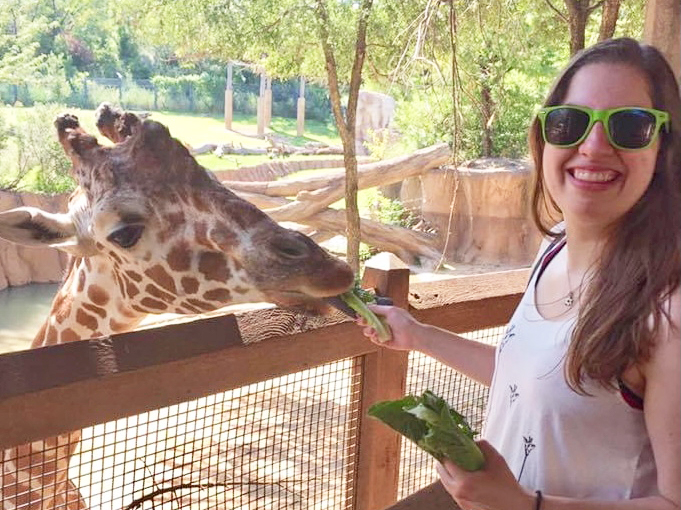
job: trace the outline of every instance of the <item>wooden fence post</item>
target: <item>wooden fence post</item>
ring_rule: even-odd
[[[268,76],[265,81],[265,109],[264,114],[265,118],[264,120],[266,128],[269,128],[271,124],[272,110],[272,78]]]
[[[302,137],[304,133],[305,113],[305,79],[301,76],[300,81],[299,96],[297,100],[297,136]]]
[[[368,408],[376,402],[401,398],[405,394],[408,363],[408,352],[382,348],[375,352],[365,355],[362,368],[362,404],[360,415],[354,509],[359,510],[381,510],[396,502],[398,491],[401,439],[399,435],[383,424],[367,416]],[[377,255],[366,262],[362,285],[367,288],[374,288],[379,295],[390,297],[395,305],[404,308],[408,307],[409,269],[403,262],[394,255],[386,252]]]
[[[266,77],[264,71],[260,74],[260,83],[259,94],[257,100],[257,134],[260,138],[264,136],[265,128],[265,83]]]
[[[225,128],[230,130],[232,129],[233,113],[233,64],[229,63],[227,70],[227,79],[225,93],[224,113],[225,117]]]

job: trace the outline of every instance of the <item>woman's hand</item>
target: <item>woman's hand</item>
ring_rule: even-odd
[[[357,324],[363,328],[363,334],[376,344],[396,350],[410,350],[414,349],[417,342],[418,330],[423,325],[417,321],[409,312],[401,308],[393,306],[387,306],[368,304],[368,308],[377,315],[382,317],[387,325],[390,327],[391,335],[390,341],[382,342],[379,340],[375,329],[369,326],[365,320],[361,317],[356,320]]]
[[[477,442],[485,458],[485,467],[481,470],[473,472],[465,471],[449,461],[437,465],[436,469],[446,490],[463,510],[525,510],[533,508],[535,495],[528,492],[520,486],[503,458],[488,442],[483,440]]]

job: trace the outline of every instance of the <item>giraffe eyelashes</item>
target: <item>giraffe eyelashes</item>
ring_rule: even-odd
[[[121,227],[117,229],[108,236],[107,240],[125,249],[131,248],[133,246],[138,242],[145,228],[143,224],[129,224]]]

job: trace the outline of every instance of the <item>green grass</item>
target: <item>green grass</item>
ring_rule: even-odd
[[[151,118],[167,126],[172,136],[193,147],[208,143],[217,144],[225,144],[230,143],[238,147],[250,148],[267,147],[268,142],[257,136],[257,117],[236,114],[233,119],[231,131],[225,128],[224,117],[217,115],[201,115],[163,111],[151,111]],[[329,145],[341,146],[341,142],[336,130],[335,126],[317,121],[309,120],[305,122],[305,132],[303,137],[297,137],[297,119],[274,117],[271,122],[271,126],[265,132],[276,136],[291,145],[302,146],[308,142],[320,142]],[[220,158],[210,153],[196,157],[200,164],[211,170],[233,169],[260,164],[272,160],[266,155],[241,156],[231,155]],[[76,115],[84,129],[91,134],[98,134],[94,122],[94,111],[67,107],[63,109]],[[0,115],[10,121],[14,120],[19,109],[0,105]],[[326,159],[330,156],[305,156],[306,159]],[[100,143],[107,143],[103,136],[98,136]],[[52,125],[46,125],[45,129],[54,129]]]

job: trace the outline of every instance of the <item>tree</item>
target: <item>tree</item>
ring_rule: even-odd
[[[12,0],[0,13],[0,27],[4,27],[4,31],[0,33],[0,81],[6,81],[15,85],[23,84],[38,79],[47,62],[47,55],[39,53],[39,42],[37,36],[47,28],[47,21],[41,18],[35,19],[28,18],[24,12],[21,0]]]
[[[574,55],[579,51],[585,47],[587,23],[592,13],[602,7],[602,13],[598,41],[613,37],[615,32],[620,5],[621,0],[565,0],[565,4],[567,9],[567,14],[561,11],[551,3],[551,0],[545,0],[551,9],[558,15],[560,19],[567,23],[569,27],[570,39],[570,54]]]

